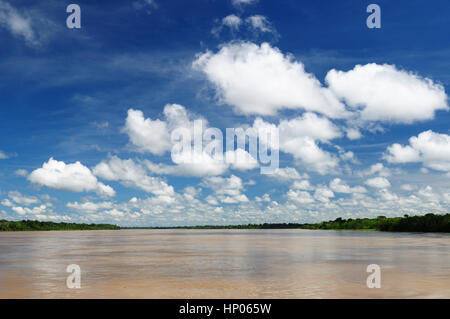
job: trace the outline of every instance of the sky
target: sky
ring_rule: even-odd
[[[450,117],[448,100],[450,60],[448,1],[401,0],[395,1],[202,0],[66,1],[47,0],[43,1],[0,0],[0,219],[102,223],[106,222],[126,226],[163,226],[298,222],[302,223],[344,218],[415,215],[448,213],[450,204]],[[217,128],[225,134],[226,128],[273,128],[279,131],[279,168],[272,174],[262,174],[260,159],[251,157],[249,148],[236,150],[248,160],[216,161],[210,156],[194,151],[197,162],[174,162],[171,156],[173,131],[181,127],[192,131],[195,121],[202,121],[203,128]],[[66,7],[74,1],[81,9],[81,28],[68,29]],[[377,3],[381,9],[381,28],[367,28],[367,5]]]

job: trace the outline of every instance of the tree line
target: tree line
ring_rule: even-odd
[[[388,218],[384,216],[379,216],[376,218],[364,218],[350,219],[337,218],[334,220],[317,223],[308,224],[290,223],[272,223],[256,224],[238,225],[216,226],[211,225],[197,226],[171,227],[152,227],[152,229],[306,229],[329,230],[369,230],[399,232],[450,232],[450,214],[440,215],[430,214],[420,216],[411,216],[405,215],[402,217],[396,217]]]
[[[10,221],[4,220],[0,220],[0,231],[40,231],[63,230],[116,230],[121,228],[117,225],[107,224],[86,224],[70,223],[60,222],[62,223],[40,221],[34,220]]]

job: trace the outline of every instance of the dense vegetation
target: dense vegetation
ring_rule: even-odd
[[[311,229],[334,230],[372,230],[402,232],[450,232],[450,214],[443,215],[427,214],[423,216],[409,216],[389,218],[382,216],[372,219],[367,218],[357,219],[346,219],[338,218],[332,221],[328,221],[314,224],[298,224],[292,223],[286,224],[254,224],[242,225],[220,226],[203,226],[181,227],[165,227],[168,228],[195,229]]]
[[[65,223],[46,222],[29,220],[15,221],[0,220],[0,231],[38,231],[61,230],[113,230],[120,229],[120,227],[115,225],[109,224],[87,224]]]
[[[327,221],[314,224],[299,224],[295,223],[271,224],[261,224],[235,225],[221,226],[212,226],[208,225],[202,226],[168,227],[128,227],[134,229],[233,229],[311,229],[334,230],[371,230],[401,232],[450,232],[450,214],[443,215],[427,214],[423,216],[409,216],[388,218],[381,216],[371,219],[367,218],[355,219],[346,219],[338,218],[332,221]],[[61,223],[34,221],[29,220],[15,221],[0,220],[0,231],[37,231],[60,230],[113,230],[122,229],[118,226],[109,224],[89,224]]]

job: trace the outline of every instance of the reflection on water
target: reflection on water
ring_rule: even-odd
[[[0,233],[0,298],[30,297],[35,298],[278,298],[450,298],[450,234],[428,234],[333,231],[283,230],[122,230],[116,231],[36,232]],[[78,264],[81,268],[81,289],[67,289],[65,268],[70,264]],[[381,289],[366,288],[366,267],[370,264],[381,265]]]

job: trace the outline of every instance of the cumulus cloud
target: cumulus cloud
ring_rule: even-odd
[[[294,181],[294,182],[291,187],[293,189],[309,190],[313,190],[315,188],[310,184],[309,180],[308,180],[304,179],[306,180],[302,180]]]
[[[391,186],[390,182],[384,177],[373,177],[375,178],[371,178],[365,181],[365,184],[371,187],[383,189],[383,188],[387,188]]]
[[[222,25],[226,26],[233,30],[238,30],[242,22],[241,18],[233,14],[227,16],[222,19]]]
[[[14,173],[19,176],[26,177],[28,175],[28,171],[24,169],[17,169]]]
[[[347,138],[351,140],[356,140],[362,138],[362,136],[363,136],[361,132],[358,128],[350,127],[345,130]]]
[[[233,36],[242,29],[241,26],[245,27],[244,29],[251,32],[252,36],[258,36],[264,34],[272,34],[276,38],[279,36],[275,29],[270,22],[265,16],[261,15],[253,15],[248,17],[244,19],[234,14],[231,14],[216,22],[217,25],[211,31],[217,38],[225,27],[230,30]]]
[[[251,154],[240,148],[233,151],[228,151],[223,154],[210,154],[206,152],[197,152],[193,150],[181,153],[178,156],[179,163],[175,165],[170,165],[162,163],[154,163],[149,160],[145,160],[144,162],[146,166],[152,173],[160,175],[191,176],[199,177],[221,175],[231,169],[242,171],[251,170],[259,167],[259,163]]]
[[[285,146],[286,152],[293,154],[295,158],[299,159],[302,165],[309,169],[317,172],[323,175],[329,173],[333,173],[334,170],[338,168],[339,159],[330,153],[325,151],[321,149],[313,139],[308,137],[296,139],[295,143],[290,143]]]
[[[122,131],[129,135],[131,143],[135,146],[137,151],[151,153],[157,155],[162,155],[177,145],[171,141],[171,135],[181,129],[188,133],[189,137],[190,141],[187,141],[187,146],[172,153],[172,159],[177,165],[170,165],[163,163],[154,163],[149,160],[144,161],[146,166],[152,173],[161,175],[196,176],[221,175],[229,169],[242,170],[250,170],[259,167],[257,160],[245,150],[239,148],[223,153],[223,147],[215,148],[216,152],[208,152],[208,146],[217,144],[214,139],[208,140],[208,126],[207,121],[200,117],[193,117],[182,105],[170,104],[164,107],[164,120],[145,118],[141,110],[129,110],[125,126]],[[222,137],[222,132],[213,131],[221,136],[215,136],[219,141]],[[195,143],[202,143],[202,147],[197,148]]]
[[[17,191],[11,191],[8,193],[8,197],[17,204],[22,205],[28,206],[30,205],[39,203],[40,201],[37,197],[24,195]]]
[[[171,139],[171,134],[177,129],[187,129],[190,133],[191,139],[194,140],[207,128],[208,123],[204,118],[190,114],[188,112],[184,106],[176,104],[167,104],[164,108],[163,112],[164,118],[152,120],[151,118],[145,118],[143,112],[139,110],[129,109],[127,117],[122,132],[129,136],[130,141],[137,151],[144,153],[150,153],[156,155],[162,155],[171,150],[173,146]],[[195,123],[200,123],[202,130],[194,130]]]
[[[314,113],[306,112],[302,116],[287,120],[281,120],[278,127],[281,140],[287,141],[291,141],[298,137],[302,137],[306,136],[322,142],[327,142],[331,140],[342,136],[340,129],[325,117],[319,116]]]
[[[341,118],[348,115],[343,104],[311,74],[306,72],[302,63],[295,61],[293,57],[282,53],[276,48],[271,47],[267,42],[259,45],[247,42],[225,44],[217,53],[207,52],[198,56],[193,66],[205,73],[207,77],[216,87],[218,95],[221,101],[235,107],[238,112],[246,114],[275,115],[280,109],[301,109],[318,112],[333,118]]]
[[[233,169],[242,171],[251,170],[259,167],[259,163],[258,162],[251,154],[244,150],[240,148],[237,149],[233,151],[227,151],[225,154],[225,160],[231,167]]]
[[[267,175],[268,177],[278,179],[282,181],[288,181],[304,179],[304,178],[308,178],[308,175],[306,174],[301,175],[295,168],[291,167],[286,167],[284,168],[279,168],[275,170],[276,171],[271,174]]]
[[[417,136],[414,136],[409,139],[409,145],[393,144],[387,148],[387,153],[383,156],[389,163],[406,163],[421,162],[425,166],[432,169],[440,171],[450,171],[450,136],[446,134],[440,134],[429,130],[421,133]]]
[[[40,215],[47,212],[47,206],[45,205],[39,205],[41,206],[36,206],[31,208],[18,206],[15,206],[11,208],[16,214],[21,215],[25,215],[30,214],[28,215],[33,215],[37,216],[37,217],[42,220],[42,216],[38,216],[36,215]]]
[[[87,201],[82,203],[76,202],[70,202],[66,204],[66,207],[84,214],[88,213],[94,213],[100,210],[108,209],[112,209],[113,207],[113,203],[111,202],[91,202]]]
[[[7,154],[0,150],[0,160],[3,159],[8,159],[9,157]]]
[[[264,32],[269,32],[271,33],[275,32],[273,28],[268,20],[265,16],[259,15],[254,15],[249,17],[245,20],[255,31]]]
[[[394,65],[372,63],[365,65],[357,65],[350,71],[344,71],[330,70],[326,77],[326,81],[330,88],[338,97],[343,99],[348,105],[359,112],[361,119],[373,121],[387,121],[397,123],[413,123],[413,122],[433,119],[436,110],[448,110],[447,97],[443,86],[427,78],[423,78],[413,73],[397,69]],[[358,134],[352,134],[354,138]]]
[[[364,188],[365,187],[359,186],[351,187],[342,180],[340,178],[336,178],[331,181],[329,186],[331,190],[337,193],[344,193],[348,194],[353,193],[364,193],[368,191]]]
[[[27,44],[34,46],[39,44],[38,38],[33,29],[31,23],[31,19],[23,14],[13,7],[6,1],[0,1],[0,27],[6,28],[7,30],[11,32],[14,36],[23,38]]]
[[[128,187],[135,187],[156,195],[173,195],[174,193],[173,187],[168,185],[165,181],[158,177],[148,176],[145,168],[141,165],[136,163],[131,159],[123,160],[113,155],[109,160],[100,163],[93,168],[93,173],[97,176],[105,180],[112,181],[118,181]]]
[[[156,155],[161,155],[171,149],[170,135],[167,126],[165,122],[157,119],[153,120],[149,118],[145,119],[142,111],[138,110],[130,109],[127,117],[125,126],[123,130],[129,137],[132,144],[136,146],[138,151],[145,152],[149,152]]]
[[[377,163],[372,165],[367,169],[358,173],[358,175],[363,177],[366,176],[377,175],[383,177],[389,177],[391,174],[391,170],[383,165],[382,163]]]
[[[230,14],[218,22],[218,25],[214,27],[211,31],[211,33],[217,37],[219,37],[220,34],[224,28],[228,28],[231,32],[233,36],[235,32],[239,31],[240,27],[243,23],[242,19],[238,16],[234,14]]]
[[[231,0],[232,5],[238,8],[242,7],[243,5],[247,5],[252,4],[258,2],[258,0]]]
[[[115,191],[109,186],[105,185],[97,180],[97,179],[92,173],[90,169],[78,162],[70,164],[67,164],[62,161],[58,161],[50,158],[48,162],[44,163],[42,167],[35,170],[28,176],[28,180],[34,183],[51,188],[68,191],[77,192],[95,191],[99,196],[115,196]]]
[[[330,172],[338,167],[339,159],[330,153],[320,148],[317,141],[328,142],[330,140],[341,136],[340,130],[331,122],[327,118],[319,116],[313,113],[307,112],[300,117],[289,120],[281,120],[278,126],[264,121],[260,117],[254,120],[253,127],[256,131],[262,128],[270,128],[279,130],[279,149],[284,152],[292,155],[302,163],[306,168],[317,172],[321,174],[325,174]],[[269,145],[274,148],[278,145]]]
[[[328,187],[324,186],[321,186],[317,188],[314,193],[314,198],[319,201],[325,203],[326,203],[330,202],[330,198],[332,198],[335,196],[333,192]]]
[[[229,178],[225,178],[216,176],[212,177],[207,177],[202,180],[202,186],[209,188],[213,190],[215,194],[215,198],[219,201],[226,204],[234,204],[242,202],[247,202],[249,201],[246,195],[241,192],[244,190],[242,179],[232,174]],[[215,203],[214,197],[210,198],[210,203]]]
[[[316,200],[311,196],[311,194],[305,191],[301,191],[295,190],[290,189],[287,193],[286,196],[288,199],[289,200],[296,202],[300,204],[307,204],[312,203]]]
[[[404,184],[400,186],[401,189],[407,191],[412,191],[417,188],[413,185],[408,184]]]

